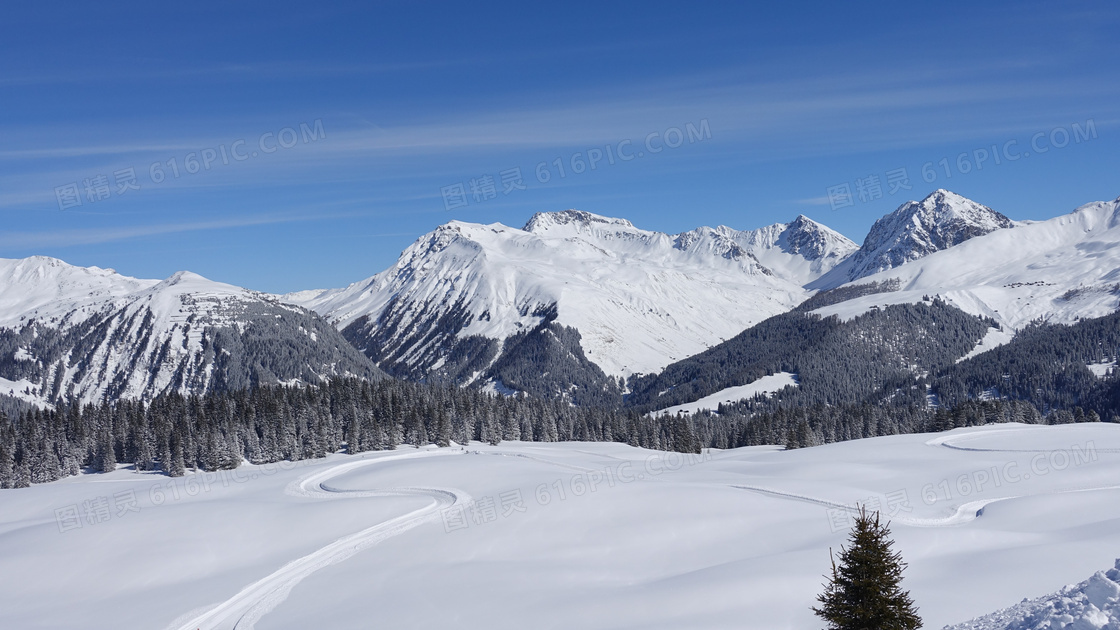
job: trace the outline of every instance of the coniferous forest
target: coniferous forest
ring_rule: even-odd
[[[659,375],[631,380],[631,394],[621,403],[577,405],[567,398],[525,395],[503,396],[453,384],[386,379],[336,379],[318,386],[262,386],[197,395],[163,394],[148,403],[126,399],[86,405],[63,401],[46,410],[10,404],[0,408],[0,488],[24,487],[88,471],[110,471],[121,463],[178,477],[189,470],[232,469],[243,462],[264,463],[395,448],[401,444],[444,446],[471,441],[614,441],[652,449],[697,452],[701,449],[767,445],[800,448],[846,440],[1004,422],[1055,424],[1120,420],[1120,376],[1094,376],[1085,365],[1115,360],[1120,346],[1120,315],[1116,314],[1067,326],[1040,324],[1020,332],[1010,344],[965,361],[954,361],[983,335],[990,324],[935,301],[925,304],[888,307],[847,322],[796,313],[778,316],[707,352],[670,366]],[[671,392],[660,398],[676,403],[781,370],[798,373],[800,386],[692,415],[650,414],[658,389]],[[846,367],[855,357],[863,372]],[[527,376],[534,366],[520,365],[519,373]]]
[[[445,446],[475,440],[496,443],[505,440],[552,442],[565,440],[622,442],[653,449],[699,452],[701,446],[687,417],[657,420],[631,410],[579,408],[557,400],[494,396],[476,390],[421,384],[387,379],[375,382],[347,378],[319,386],[296,387],[276,386],[198,396],[162,395],[149,404],[133,401],[23,411],[10,420],[0,416],[0,487],[9,488],[55,480],[84,471],[110,471],[121,463],[134,464],[140,470],[160,470],[177,477],[189,470],[216,470],[234,468],[243,462],[262,463],[322,457],[341,450],[350,453],[391,449],[401,444]]]

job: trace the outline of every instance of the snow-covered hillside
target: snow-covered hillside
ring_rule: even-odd
[[[796,387],[798,384],[795,373],[779,372],[761,378],[748,384],[726,388],[692,402],[668,407],[657,411],[657,415],[693,414],[703,410],[716,411],[721,404],[730,404],[749,399],[760,394],[767,395],[787,387]]]
[[[1019,224],[1013,229],[1000,229],[893,269],[869,276],[854,283],[899,281],[899,291],[869,295],[816,310],[822,314],[837,314],[847,319],[876,305],[917,302],[927,295],[937,295],[966,312],[990,317],[1013,331],[1035,320],[1063,323],[1110,314],[1120,306],[1120,204],[1119,200],[1090,203],[1069,214],[1045,221]]]
[[[1120,545],[1120,425],[998,425],[936,434],[891,436],[789,451],[761,446],[694,456],[643,450],[616,443],[472,443],[465,449],[410,448],[167,478],[124,468],[104,475],[84,475],[25,489],[0,491],[0,628],[146,628],[170,630],[348,628],[480,628],[818,629],[822,626],[810,611],[829,567],[829,551],[847,543],[854,503],[881,508],[908,568],[903,575],[927,628],[942,628],[1075,583],[1111,564]]]
[[[117,397],[148,399],[164,391],[194,393],[296,379],[316,381],[330,375],[372,376],[377,371],[331,327],[313,314],[260,293],[209,280],[188,272],[179,272],[164,281],[133,279],[105,269],[76,267],[52,258],[36,257],[20,260],[0,259],[0,378],[17,384],[16,397],[41,404],[72,396],[84,402]]]
[[[947,190],[938,189],[921,201],[910,201],[875,222],[858,251],[829,273],[810,284],[810,288],[827,289],[917,260],[932,253],[950,248],[977,236],[1013,226],[1009,218],[991,209]]]
[[[675,235],[638,229],[627,221],[572,210],[534,215],[523,228],[451,222],[413,243],[391,269],[345,288],[325,291],[309,299],[306,293],[284,297],[319,312],[343,330],[361,331],[352,341],[388,368],[425,371],[437,370],[465,337],[503,340],[537,325],[555,309],[555,323],[579,331],[583,353],[609,375],[652,371],[718,343],[765,318],[790,309],[809,295],[800,285],[831,268],[856,247],[844,237],[803,217],[792,223],[746,233],[728,228],[702,228]]]

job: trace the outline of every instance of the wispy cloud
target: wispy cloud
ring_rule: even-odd
[[[315,142],[160,184],[160,188],[211,188],[336,181],[401,182],[461,171],[464,158],[502,168],[520,165],[527,155],[546,162],[568,152],[629,140],[639,146],[647,135],[708,120],[713,139],[704,146],[710,156],[726,155],[744,163],[850,154],[962,142],[1002,135],[1008,139],[1084,119],[1086,112],[1096,112],[1099,127],[1120,114],[1120,86],[1095,84],[1064,76],[1028,80],[1006,68],[959,69],[930,67],[889,74],[850,73],[790,80],[746,79],[724,71],[653,84],[632,84],[566,94],[555,98],[480,106],[474,111],[419,115],[399,114],[397,119],[366,125],[351,115],[324,116],[326,137]],[[114,141],[49,145],[9,142],[0,157],[10,167],[2,182],[1,207],[53,202],[54,187],[132,166],[142,178],[150,163],[183,159],[186,154],[244,139],[250,152],[262,135],[311,120],[296,120],[251,132],[158,137],[126,128],[105,130]]]
[[[801,205],[820,206],[825,206],[830,204],[830,199],[826,196],[819,197],[815,197],[795,200],[793,203]]]
[[[143,237],[198,231],[236,228],[334,218],[321,215],[309,216],[254,216],[232,219],[123,227],[80,229],[59,231],[21,232],[0,232],[0,249],[15,251],[36,250],[51,247],[62,247],[105,243]]]
[[[227,80],[234,78],[241,80],[275,80],[321,79],[327,77],[372,75],[399,72],[414,72],[436,68],[477,63],[477,60],[463,57],[442,60],[383,63],[326,64],[299,61],[279,62],[251,62],[229,63],[195,66],[118,68],[116,72],[90,71],[0,77],[0,86],[19,86],[65,84],[97,84],[160,80],[210,79]]]
[[[343,154],[382,152],[444,153],[452,151],[574,146],[634,138],[708,117],[723,133],[758,138],[802,138],[824,132],[831,136],[874,133],[878,129],[911,129],[916,119],[936,123],[926,126],[926,139],[941,140],[951,121],[965,125],[964,132],[972,132],[969,123],[983,114],[973,113],[962,120],[960,109],[938,117],[938,110],[1029,101],[1036,116],[1045,94],[1062,95],[1049,104],[1051,111],[1084,111],[1085,106],[1068,107],[1079,99],[1108,100],[1120,93],[1116,85],[1088,85],[1071,76],[1041,82],[1010,77],[966,76],[934,68],[890,75],[842,74],[794,80],[736,82],[726,73],[688,77],[656,84],[633,84],[518,103],[492,104],[472,112],[445,112],[423,119],[407,120],[407,113],[375,125],[328,129],[328,141],[317,145],[316,151]],[[0,152],[0,159],[60,158],[196,150],[236,139],[209,134],[195,137],[46,147],[7,148]],[[277,129],[260,129],[256,136]],[[245,136],[250,145],[258,138]],[[123,129],[116,137],[131,135]],[[911,134],[910,142],[922,136]]]

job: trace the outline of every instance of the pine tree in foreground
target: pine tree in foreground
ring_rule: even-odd
[[[901,588],[902,573],[906,565],[902,560],[900,552],[893,551],[888,526],[880,524],[878,511],[871,515],[861,506],[847,548],[841,548],[839,567],[834,558],[832,562],[832,574],[822,594],[817,597],[822,607],[812,609],[816,614],[827,622],[829,630],[915,630],[921,627],[921,620],[909,594]]]

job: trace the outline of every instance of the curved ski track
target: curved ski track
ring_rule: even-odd
[[[1032,494],[1024,494],[971,501],[958,505],[953,515],[937,518],[914,518],[902,516],[892,517],[892,522],[914,527],[942,527],[960,525],[974,520],[982,516],[986,506],[998,502],[1042,494],[1063,494],[1120,489],[1120,484],[1096,487],[1068,489]],[[1029,453],[1049,453],[1055,449],[1007,449],[962,447],[953,444],[951,441],[995,433],[1016,431],[1014,428],[993,431],[973,432],[954,435],[942,436],[927,441],[925,445],[962,451],[979,452]],[[731,485],[736,488],[785,499],[811,503],[830,508],[852,510],[852,506],[829,500],[805,495],[756,486]],[[1120,453],[1120,449],[1093,449],[1098,453]]]
[[[426,506],[343,537],[311,553],[289,563],[267,576],[247,586],[225,601],[183,621],[177,621],[170,627],[179,630],[253,630],[256,622],[283,602],[297,584],[320,569],[347,559],[363,550],[437,518],[441,509],[470,502],[471,497],[461,490],[448,488],[409,487],[367,490],[342,490],[328,486],[326,481],[359,468],[404,459],[458,454],[458,451],[422,451],[343,463],[309,474],[291,483],[285,490],[285,494],[311,499],[325,500],[360,497],[415,496],[431,498],[432,502]]]

